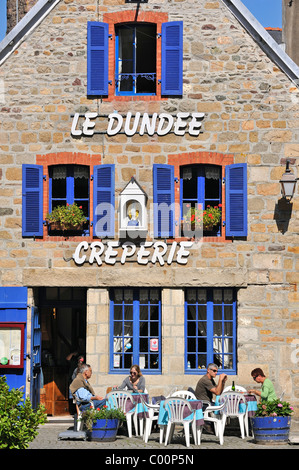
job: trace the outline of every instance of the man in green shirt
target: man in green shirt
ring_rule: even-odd
[[[255,389],[249,390],[248,391],[249,393],[253,393],[261,397],[261,401],[264,402],[270,402],[276,400],[277,398],[274,388],[273,384],[264,374],[262,369],[258,368],[256,368],[250,373],[253,378],[257,383],[261,383],[262,385],[261,391]]]

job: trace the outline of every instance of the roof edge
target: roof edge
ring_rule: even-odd
[[[61,0],[39,0],[21,20],[4,38],[0,43],[0,65],[2,65],[5,61],[19,46],[43,20],[50,12]]]
[[[270,59],[272,59],[277,66],[283,71],[294,84],[299,88],[299,67],[282,49],[265,29],[245,6],[241,0],[222,0],[222,1],[235,17],[242,25],[257,43]]]

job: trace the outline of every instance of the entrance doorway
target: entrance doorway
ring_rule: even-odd
[[[60,287],[52,287],[39,289],[39,305],[41,324],[42,348],[42,378],[40,399],[41,403],[45,405],[47,414],[53,416],[60,416],[67,415],[74,412],[72,401],[69,396],[69,387],[72,374],[77,365],[78,356],[83,355],[85,361],[86,355],[86,289],[82,288]]]

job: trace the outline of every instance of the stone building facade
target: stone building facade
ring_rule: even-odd
[[[4,99],[0,107],[0,206],[0,282],[2,287],[27,288],[27,310],[25,352],[30,353],[33,341],[32,324],[33,306],[38,308],[41,328],[41,363],[45,382],[61,383],[66,375],[66,355],[72,351],[75,338],[82,337],[87,362],[93,366],[93,386],[102,395],[108,386],[120,384],[137,356],[151,395],[166,394],[173,386],[194,388],[209,359],[219,360],[219,368],[228,374],[228,380],[252,387],[251,370],[260,366],[273,382],[279,395],[283,390],[299,416],[298,374],[299,370],[297,355],[299,340],[298,292],[298,191],[290,203],[281,198],[280,180],[289,157],[291,169],[297,174],[299,152],[299,93],[294,76],[289,76],[271,53],[271,40],[266,54],[241,22],[227,1],[203,0],[195,3],[190,0],[130,3],[123,0],[61,0],[0,64],[0,79],[4,85]],[[95,171],[103,165],[114,170],[115,229],[110,238],[97,236],[92,212],[89,208],[89,227],[85,233],[52,232],[44,221],[54,194],[54,177],[51,171],[56,165],[88,167],[90,208],[95,204]],[[116,27],[124,25],[154,24],[156,28],[156,88],[153,94],[118,93],[115,78]],[[180,233],[182,194],[188,183],[183,173],[203,167],[218,167],[220,187],[217,201],[222,205],[221,224],[210,234],[205,231],[202,237],[187,237]],[[135,243],[136,252],[122,261],[125,247],[112,244],[120,241],[120,208],[124,190],[131,181],[139,195],[146,194],[147,223],[146,244]],[[183,22],[183,53],[182,94],[163,95],[158,80],[164,73],[161,41],[162,23]],[[108,23],[110,37],[108,41],[108,94],[101,96],[87,94],[88,22]],[[173,168],[174,232],[168,236],[156,232],[154,209],[156,185],[153,169]],[[166,115],[189,123],[160,135],[157,131],[127,134],[123,128],[112,136],[106,133],[110,114],[127,117],[128,113],[160,117]],[[24,232],[24,169],[36,164],[42,171],[42,226],[38,235]],[[246,211],[242,235],[229,235],[226,167],[239,165],[247,182],[244,204]],[[153,293],[153,306],[159,305],[158,317],[141,317],[142,292]],[[61,405],[42,388],[41,393],[52,415],[65,411],[65,402]],[[211,317],[194,316],[194,309],[204,305],[209,311],[208,302],[215,307]],[[215,296],[227,294],[235,300],[219,300],[223,312],[217,318]],[[153,334],[138,330],[137,320],[151,328],[156,319],[159,325]],[[25,354],[24,367],[26,379],[32,372],[32,360]],[[197,116],[197,136],[189,132],[192,113]],[[117,295],[122,295],[119,305],[125,305],[124,318],[117,317]],[[138,336],[159,341],[145,347]],[[116,332],[118,319],[122,325],[122,333]],[[26,380],[27,393],[32,393],[31,384]],[[128,312],[133,305],[134,323]],[[127,319],[132,326],[124,333]],[[116,347],[118,335],[123,345]],[[222,346],[215,346],[219,337]]]

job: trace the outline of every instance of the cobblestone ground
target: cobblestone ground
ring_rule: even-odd
[[[109,449],[119,456],[122,450],[143,450],[153,454],[162,452],[187,450],[184,436],[180,429],[176,429],[172,442],[166,446],[159,444],[159,432],[153,432],[147,444],[141,437],[134,436],[130,439],[124,429],[119,431],[115,442],[94,442],[87,440],[68,440],[60,439],[59,435],[63,432],[74,429],[71,424],[58,424],[54,423],[44,425],[39,428],[39,434],[29,446],[29,449],[74,449],[86,450],[93,449]],[[221,447],[216,436],[202,433],[201,446],[194,445],[192,440],[187,452],[197,452],[201,449],[212,449],[216,450],[235,449],[245,449],[249,450],[266,449],[280,449],[299,450],[299,445],[287,443],[288,444],[260,445],[255,443],[252,436],[241,440],[240,431],[235,427],[232,429],[226,429],[224,439],[224,445]],[[299,435],[296,431],[296,436]],[[136,457],[136,452],[133,453]]]

